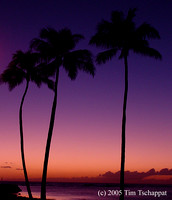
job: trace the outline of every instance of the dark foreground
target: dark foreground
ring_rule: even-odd
[[[23,191],[17,186],[19,185],[13,184],[0,184],[0,199],[3,200],[29,200],[29,198],[20,196],[20,192]],[[34,198],[34,200],[39,200],[35,198]]]
[[[29,198],[20,196],[10,196],[12,197],[8,196],[5,197],[4,195],[3,198],[1,195],[0,199],[5,200],[30,200]],[[34,198],[32,200],[39,200],[41,199]]]

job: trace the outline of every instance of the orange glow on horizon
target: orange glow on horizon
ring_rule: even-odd
[[[167,180],[172,179],[172,175],[151,175],[153,176],[146,177],[143,179],[148,180],[152,179],[155,180]]]

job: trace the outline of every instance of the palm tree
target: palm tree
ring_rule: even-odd
[[[127,97],[128,91],[128,61],[129,51],[131,50],[136,53],[146,56],[154,57],[156,59],[161,59],[161,55],[158,51],[154,49],[149,47],[148,39],[160,39],[159,33],[155,28],[145,22],[138,27],[137,28],[133,20],[135,16],[136,9],[129,9],[127,16],[125,18],[123,13],[118,11],[113,11],[111,15],[111,21],[102,20],[98,25],[96,34],[90,39],[90,44],[106,49],[106,50],[98,54],[95,61],[99,64],[106,63],[106,61],[110,60],[116,55],[119,50],[119,59],[124,59],[125,71],[125,86],[123,106],[122,129],[122,133],[121,156],[121,163],[120,184],[120,188],[122,192],[120,199],[124,199],[124,177],[125,155],[125,138],[126,116]]]
[[[10,91],[14,89],[17,86],[23,83],[24,79],[26,81],[26,85],[25,90],[22,97],[20,105],[19,114],[20,137],[21,152],[22,162],[24,173],[25,181],[29,197],[31,199],[33,198],[32,195],[28,178],[25,161],[24,149],[23,128],[23,124],[22,115],[23,105],[28,89],[30,81],[34,82],[39,87],[40,87],[42,82],[46,83],[47,84],[49,88],[53,89],[53,82],[47,78],[47,76],[43,74],[41,74],[41,70],[40,67],[35,67],[39,60],[40,56],[36,53],[32,53],[29,51],[25,53],[21,51],[18,51],[13,55],[12,60],[9,64],[6,70],[1,74],[0,79],[0,83],[7,83]]]
[[[85,49],[83,50],[74,50],[76,45],[83,36],[78,34],[72,34],[70,30],[66,28],[59,31],[51,28],[45,28],[41,30],[39,38],[33,39],[31,43],[31,47],[40,53],[44,59],[44,63],[41,64],[44,66],[45,73],[49,75],[55,75],[55,87],[54,98],[52,108],[50,121],[48,134],[45,154],[43,170],[41,188],[41,199],[44,200],[46,199],[46,181],[48,164],[49,154],[54,123],[57,101],[57,91],[59,75],[59,70],[62,66],[68,74],[68,76],[71,80],[75,80],[78,74],[78,70],[82,70],[94,76],[95,70],[92,60],[92,56],[91,52]]]

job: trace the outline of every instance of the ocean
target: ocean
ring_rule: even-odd
[[[62,200],[118,200],[119,198],[120,193],[119,186],[118,184],[107,184],[85,183],[56,183],[52,182],[54,183],[47,183],[47,199]],[[125,200],[172,200],[172,185],[150,185],[130,184],[125,186]],[[40,183],[31,183],[31,189],[34,197],[40,197],[40,191],[41,187]],[[28,196],[27,193],[26,189],[25,184],[20,182],[21,183],[17,183],[22,190],[21,195],[24,196]]]

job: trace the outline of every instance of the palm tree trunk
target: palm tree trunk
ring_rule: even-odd
[[[123,109],[122,126],[122,135],[121,152],[121,164],[120,181],[120,190],[122,191],[122,195],[120,196],[120,200],[124,200],[124,176],[125,160],[125,142],[126,136],[125,136],[126,120],[126,109],[127,103],[128,87],[128,67],[127,56],[124,57],[125,71],[125,87],[124,96]]]
[[[24,150],[24,146],[23,133],[23,129],[22,114],[22,110],[25,97],[28,90],[29,82],[28,80],[26,86],[21,102],[19,112],[19,120],[20,132],[20,136],[21,152],[22,162],[23,166],[25,181],[29,197],[31,199],[33,198],[32,195],[29,182],[27,173],[25,161]]]
[[[48,163],[50,147],[52,136],[54,124],[55,119],[55,115],[57,102],[57,90],[59,74],[59,67],[56,72],[55,90],[54,94],[54,98],[52,108],[50,122],[49,128],[47,141],[45,154],[44,163],[42,178],[41,189],[41,200],[46,200],[46,183],[47,173]]]

